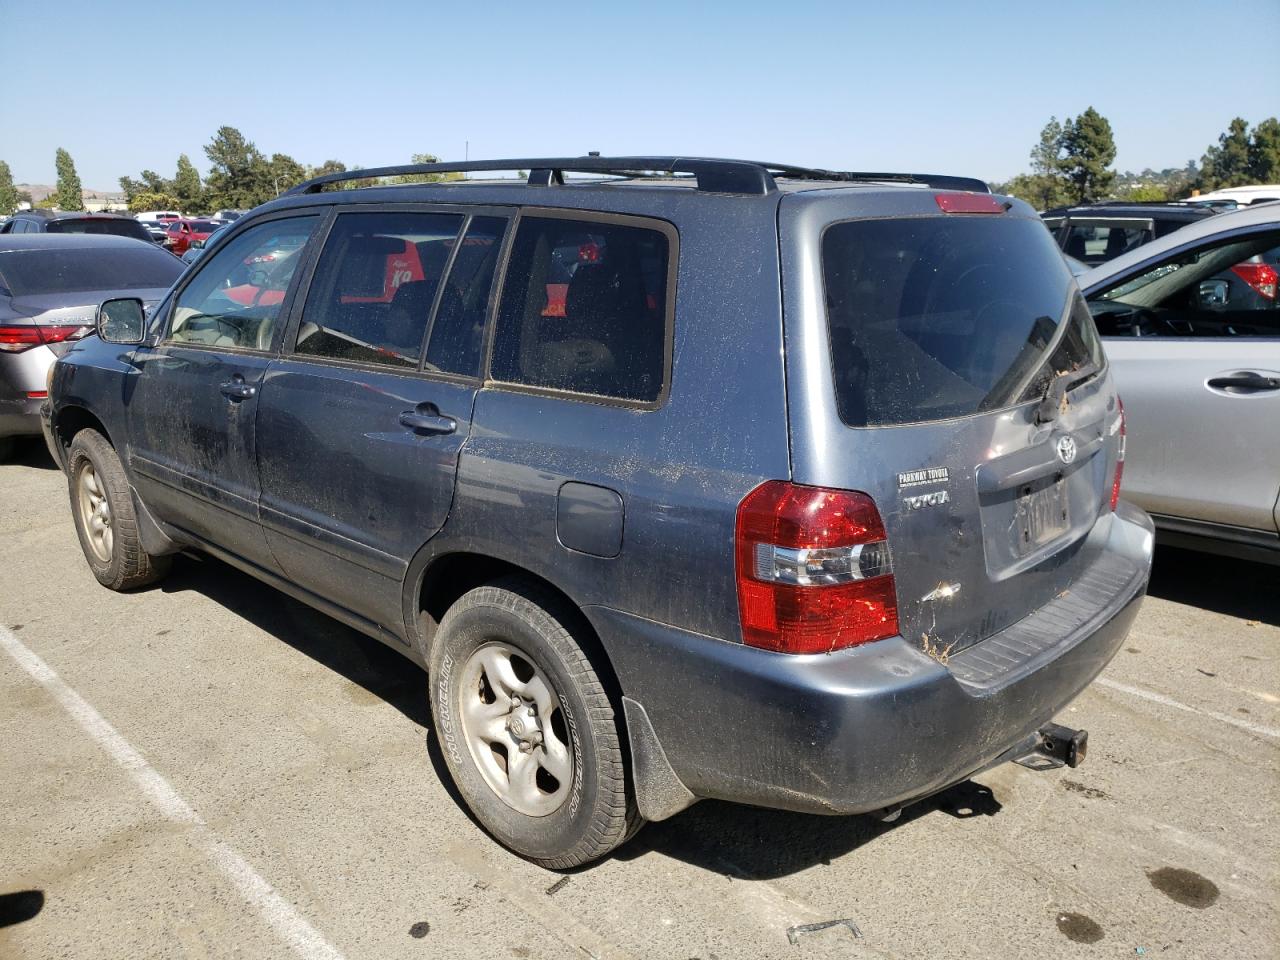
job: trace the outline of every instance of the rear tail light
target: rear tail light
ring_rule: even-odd
[[[1266,299],[1275,300],[1277,296],[1277,288],[1279,276],[1275,268],[1265,263],[1245,262],[1232,267],[1232,271],[1249,285],[1253,290]]]
[[[48,325],[0,326],[0,352],[19,353],[37,346],[79,339],[93,332],[93,326],[74,324],[72,325]]]
[[[1117,425],[1115,429],[1118,435],[1117,457],[1110,498],[1110,510],[1115,511],[1120,496],[1126,449],[1126,423],[1123,404],[1121,399],[1117,396],[1118,416]]]
[[[745,644],[790,654],[819,653],[886,638],[898,633],[896,589],[884,527],[874,501],[864,493],[769,481],[754,489],[738,507],[736,527],[736,567],[740,620]]]

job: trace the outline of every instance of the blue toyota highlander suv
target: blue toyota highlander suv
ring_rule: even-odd
[[[723,159],[587,157],[387,168],[321,177],[235,221],[149,315],[131,298],[101,304],[97,330],[56,363],[44,416],[47,441],[66,472],[79,539],[97,580],[113,590],[136,588],[162,577],[177,551],[210,553],[386,643],[427,669],[436,732],[452,777],[480,823],[511,849],[546,866],[565,868],[605,855],[640,827],[707,797],[822,814],[887,814],[1005,760],[1079,763],[1086,737],[1050,721],[1103,669],[1124,639],[1146,590],[1153,541],[1149,518],[1119,499],[1125,420],[1090,316],[1050,234],[1032,209],[966,178],[833,172]],[[524,177],[331,189],[342,179],[519,169]]]

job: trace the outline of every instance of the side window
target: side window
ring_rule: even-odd
[[[168,338],[170,342],[269,350],[285,296],[306,244],[320,217],[313,215],[263,222],[241,233],[199,263],[198,273],[178,297]]]
[[[460,215],[446,214],[386,212],[342,214],[337,218],[320,257],[308,297],[295,348],[297,354],[416,369],[436,293],[463,220]]]
[[[656,401],[663,390],[667,336],[667,280],[670,254],[668,236],[662,230],[605,222],[529,217],[520,220],[506,274],[495,335],[491,376],[499,381],[644,402]]]
[[[429,369],[471,376],[479,375],[485,324],[493,279],[507,222],[504,217],[473,217],[454,258],[431,330],[426,360]]]
[[[1280,338],[1280,301],[1277,296],[1280,277],[1280,232],[1273,231],[1246,237],[1233,237],[1174,255],[1117,284],[1092,295],[1089,305],[1100,334],[1106,337],[1144,336]]]

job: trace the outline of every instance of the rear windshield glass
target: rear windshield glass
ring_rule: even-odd
[[[123,236],[137,238],[146,237],[146,232],[137,221],[110,219],[86,219],[72,219],[50,222],[47,227],[48,233],[64,233]]]
[[[0,275],[14,297],[73,291],[168,288],[186,266],[178,259],[150,244],[134,250],[85,248],[69,249],[13,250],[0,254]]]
[[[218,228],[218,224],[208,221],[192,221],[191,226],[193,232],[202,233],[210,233]]]
[[[850,426],[897,424],[960,417],[1009,406],[1043,395],[1055,374],[1103,363],[1094,325],[1056,244],[1042,223],[1016,217],[953,216],[851,221],[831,225],[823,235],[822,254],[834,378],[840,417]]]

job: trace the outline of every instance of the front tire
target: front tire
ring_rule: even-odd
[[[144,550],[138,537],[137,520],[127,478],[116,451],[99,432],[85,428],[75,435],[68,452],[68,476],[72,511],[82,550],[97,580],[110,589],[119,591],[140,587],[156,581],[169,571],[171,560],[168,556],[153,557]]]
[[[628,789],[621,723],[594,667],[569,628],[573,614],[556,596],[518,580],[508,580],[469,591],[449,609],[442,621],[431,652],[430,691],[435,728],[451,776],[475,816],[494,837],[515,852],[549,869],[568,869],[606,855],[633,834],[640,821]]]

